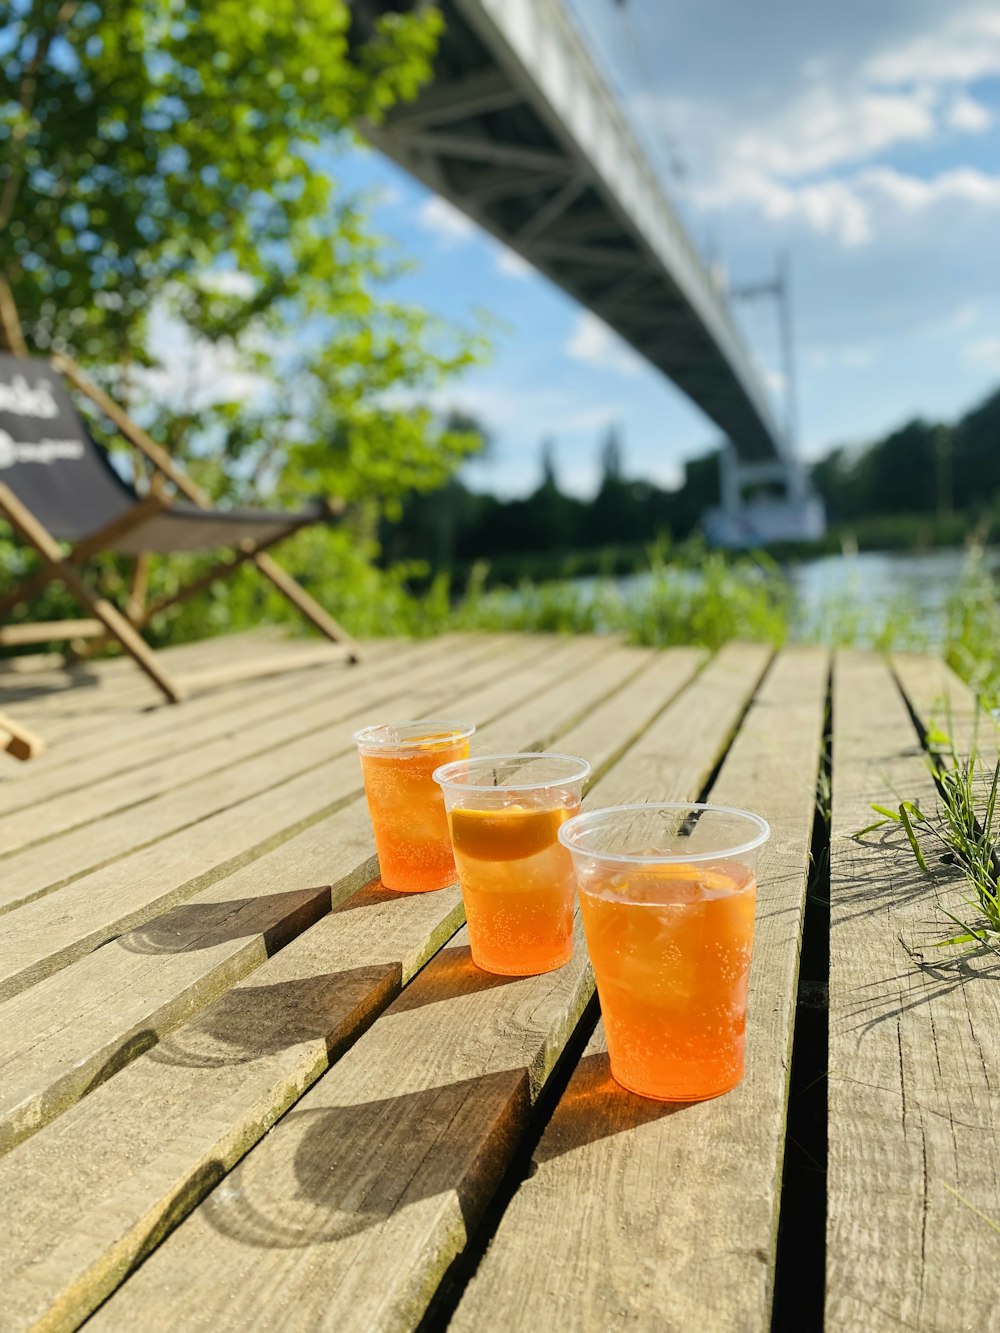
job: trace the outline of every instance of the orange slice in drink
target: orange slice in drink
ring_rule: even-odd
[[[559,825],[573,812],[564,808],[536,809],[510,805],[502,809],[480,810],[460,808],[452,810],[450,817],[453,846],[458,854],[485,861],[502,861],[522,859],[538,854],[556,843]]]

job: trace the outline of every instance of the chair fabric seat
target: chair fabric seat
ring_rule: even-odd
[[[188,503],[173,503],[169,509],[150,517],[146,522],[122,535],[120,539],[109,544],[109,548],[121,554],[151,553],[170,554],[237,546],[247,540],[257,543],[268,543],[293,533],[300,527],[317,522],[323,515],[320,506],[297,512],[233,510],[204,510]]]

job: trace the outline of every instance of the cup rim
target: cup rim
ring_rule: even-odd
[[[559,752],[543,751],[530,751],[476,755],[444,764],[433,771],[431,779],[440,785],[455,791],[469,792],[502,791],[522,792],[544,790],[564,785],[571,782],[585,781],[591,772],[591,763],[580,757]],[[512,760],[533,760],[543,759],[563,761],[573,765],[575,770],[545,781],[507,782],[488,787],[480,783],[454,781],[450,775],[473,765],[483,765]]]
[[[558,840],[571,852],[590,855],[599,860],[623,864],[642,865],[699,863],[733,857],[755,850],[764,844],[770,836],[770,825],[763,817],[742,808],[707,802],[636,802],[585,811],[564,822],[558,829]],[[689,811],[693,810],[737,816],[748,821],[758,829],[756,835],[745,842],[729,847],[702,852],[678,853],[632,853],[587,849],[574,839],[574,835],[612,816],[643,811]]]
[[[476,731],[476,724],[441,718],[419,718],[378,723],[365,726],[354,733],[352,739],[359,748],[375,751],[410,750],[426,746],[427,738],[401,739],[390,740],[376,737],[375,733],[409,727],[422,727],[428,731],[443,734],[440,743],[441,747],[470,738]]]

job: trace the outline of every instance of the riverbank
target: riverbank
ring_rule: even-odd
[[[923,514],[873,515],[850,523],[832,524],[824,538],[816,542],[782,543],[764,549],[763,555],[785,567],[832,555],[857,552],[902,552],[916,554],[935,550],[987,544],[1000,535],[1000,519],[992,513],[975,512],[935,516]],[[475,568],[485,568],[485,587],[519,584],[523,581],[542,582],[601,577],[615,578],[644,572],[649,566],[649,543],[633,543],[570,551],[549,551],[500,554],[476,563],[457,562],[451,571],[456,587],[466,583]],[[700,551],[698,543],[685,543],[671,553],[683,561],[687,550]],[[664,553],[671,549],[669,544],[660,543]]]

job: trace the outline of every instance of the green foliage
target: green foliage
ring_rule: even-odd
[[[945,521],[953,510],[980,516],[1000,490],[1000,389],[953,424],[933,423],[916,419],[863,449],[837,448],[814,466],[811,474],[835,521],[850,524],[873,515],[933,515]]]
[[[385,577],[373,570],[378,523],[398,512],[405,496],[438,488],[483,440],[474,422],[440,419],[427,403],[436,389],[487,354],[482,330],[453,327],[385,295],[401,264],[374,235],[360,201],[339,196],[330,172],[338,146],[361,115],[378,119],[394,101],[413,96],[428,75],[441,18],[435,9],[385,14],[362,32],[345,0],[272,0],[256,6],[221,0],[192,5],[170,0],[15,0],[0,78],[0,246],[4,278],[15,296],[28,339],[36,349],[69,348],[188,469],[215,501],[288,507],[317,496],[339,496],[350,506],[344,525],[302,532],[281,554],[323,602],[343,610],[358,632],[377,633],[387,619],[405,618],[402,570]],[[247,572],[152,626],[159,641],[197,637],[286,612],[274,594]],[[150,596],[167,597],[215,556],[152,561]],[[188,385],[155,365],[155,328],[194,365],[213,368]],[[54,586],[44,609],[54,618],[76,613],[71,598]],[[127,591],[128,562],[105,561],[110,592]],[[31,558],[3,544],[14,570],[31,568]]]
[[[254,300],[239,302],[191,286],[176,308],[187,321],[210,336],[236,331],[245,320],[283,299],[326,305],[325,284],[339,285],[341,243],[356,241],[356,215],[335,200],[331,180],[316,167],[317,150],[361,116],[379,117],[395,100],[414,96],[428,75],[440,19],[436,12],[385,15],[367,40],[356,40],[346,0],[268,0],[265,5],[229,0],[31,0],[12,0],[0,77],[0,242],[4,271],[35,347],[71,346],[83,359],[110,361],[141,354],[149,305],[168,287],[222,260],[256,280]]]
[[[649,550],[646,577],[626,593],[611,579],[583,582],[522,583],[514,588],[485,588],[488,570],[484,563],[475,566],[461,599],[449,610],[446,579],[438,577],[426,598],[419,601],[424,632],[439,632],[446,629],[572,633],[619,633],[630,643],[651,646],[694,643],[716,649],[730,639],[781,643],[787,635],[789,589],[777,570],[767,562],[744,557],[733,561],[693,545],[675,553],[669,561],[662,547]]]
[[[991,770],[985,769],[977,752],[965,757],[959,756],[953,743],[948,742],[943,762],[939,747],[930,760],[941,796],[933,813],[924,812],[911,800],[901,800],[895,808],[876,803],[870,808],[882,817],[854,835],[859,840],[892,823],[901,827],[920,870],[933,881],[942,865],[959,867],[971,896],[965,901],[977,916],[971,922],[948,910],[944,915],[959,932],[937,942],[939,946],[964,945],[985,946],[1000,953],[1000,861],[998,857],[998,792],[1000,788],[1000,762]]]
[[[948,601],[945,660],[976,690],[987,706],[996,707],[1000,702],[1000,610],[996,582],[985,565],[982,548],[974,548],[967,558],[958,582]]]

